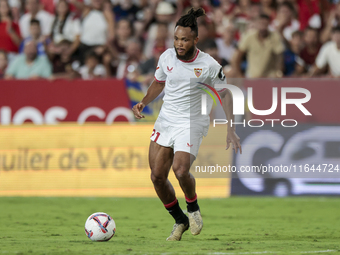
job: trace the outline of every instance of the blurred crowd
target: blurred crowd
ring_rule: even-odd
[[[153,0],[0,0],[0,79],[65,79],[126,78],[148,85],[152,80],[159,56],[168,48],[173,46],[174,27],[177,20],[192,7],[197,8],[202,7],[207,15],[198,19],[199,37],[198,48],[214,57],[223,67],[227,77],[247,77],[251,78],[270,77],[340,77],[340,0],[169,0],[165,1]]]

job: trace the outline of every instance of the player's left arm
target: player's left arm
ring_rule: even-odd
[[[235,125],[231,125],[231,123],[234,123],[233,104],[233,98],[231,93],[228,89],[224,89],[220,91],[218,91],[218,92],[221,98],[223,110],[224,110],[228,123],[226,143],[227,143],[226,150],[229,149],[231,143],[236,154],[240,150],[240,154],[242,154],[242,149],[239,136],[236,134]],[[221,67],[213,82],[215,84],[227,84],[225,76],[223,72],[223,68]]]
[[[219,92],[221,98],[222,104],[223,109],[225,113],[227,121],[228,121],[227,136],[226,140],[227,144],[226,150],[229,149],[231,143],[236,154],[237,153],[239,149],[240,153],[241,155],[242,153],[242,149],[239,136],[236,134],[235,125],[232,126],[231,123],[234,123],[233,106],[233,100],[231,92],[227,89],[223,90],[225,91]]]

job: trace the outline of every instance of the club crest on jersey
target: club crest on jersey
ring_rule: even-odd
[[[200,75],[202,74],[202,68],[194,68],[194,72],[197,78],[201,76]]]
[[[169,68],[167,65],[167,69],[170,73],[173,69],[173,67]]]

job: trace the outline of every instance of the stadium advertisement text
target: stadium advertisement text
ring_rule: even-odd
[[[77,122],[80,124],[90,121],[103,122],[110,124],[117,121],[134,121],[133,115],[130,109],[130,100],[127,93],[124,81],[112,79],[113,80],[100,80],[92,81],[76,80],[72,81],[64,80],[48,81],[44,80],[32,81],[2,81],[0,89],[0,121],[1,125],[7,125],[12,124],[19,125],[25,122],[32,122],[35,124],[55,124],[61,122]]]
[[[243,150],[242,156],[241,154],[234,155],[234,167],[231,171],[233,176],[232,183],[232,194],[243,195],[274,195],[278,196],[311,194],[334,195],[340,195],[340,126],[301,124],[293,129],[289,129],[281,127],[264,127],[259,130],[248,128],[238,129],[238,135],[240,136]]]
[[[289,78],[287,79],[246,79],[242,80],[236,79],[233,84],[243,87],[247,92],[248,102],[246,106],[251,114],[251,119],[261,119],[266,124],[271,124],[268,120],[272,119],[276,120],[291,119],[295,120],[299,123],[340,123],[340,118],[334,114],[334,109],[340,108],[340,103],[337,96],[340,92],[339,81],[336,79],[295,79]]]
[[[213,98],[215,104],[214,113],[211,118],[214,126],[221,125],[228,125],[241,128],[243,127],[260,128],[264,126],[270,126],[273,128],[277,126],[291,128],[304,123],[339,123],[340,119],[334,113],[333,109],[340,108],[340,103],[336,96],[340,93],[340,88],[337,80],[333,79],[228,79],[228,83],[232,83],[237,85],[225,84],[218,84],[215,86],[216,90],[221,91],[228,89],[232,93],[233,101],[233,112],[236,117],[235,121],[230,121],[226,120],[224,113],[220,104],[216,104],[217,99],[221,100],[217,93],[212,93],[208,90],[210,97],[215,97],[218,99]],[[209,95],[206,91],[201,93],[201,115],[207,115],[207,103],[209,99]]]
[[[90,124],[78,125],[74,123],[55,125],[39,125],[27,124],[19,126],[10,125],[0,127],[0,196],[72,196],[153,197],[157,197],[150,179],[150,171],[148,161],[148,148],[153,127],[149,124],[142,125],[122,124],[114,124],[109,126],[105,124]],[[227,175],[223,178],[217,179],[197,179],[197,189],[201,197],[225,197],[229,195],[230,189],[230,180]],[[217,152],[218,148],[214,149],[210,144],[203,145],[201,149],[203,155],[196,160],[202,164],[209,164],[216,161],[220,157],[226,158],[225,150],[222,149],[223,154]],[[183,194],[171,170],[170,178],[180,198]],[[231,154],[227,159],[226,164],[231,164]]]
[[[281,115],[283,116],[287,115],[287,105],[294,105],[305,115],[312,115],[305,107],[303,104],[307,103],[311,98],[311,94],[309,90],[304,88],[299,88],[281,87]],[[242,90],[235,85],[227,84],[218,84],[214,87],[219,91],[222,91],[228,89],[232,93],[233,99],[233,115],[244,115],[245,113],[244,107],[245,103],[245,97]],[[253,101],[253,88],[248,86],[247,91],[248,98],[247,102],[248,106],[250,112],[255,115],[266,116],[271,114],[275,112],[278,107],[278,88],[273,86],[272,91],[272,96],[270,99],[272,102],[270,109],[263,110],[255,109]],[[206,101],[206,94],[202,94],[202,110],[201,108],[202,115],[206,114],[205,108],[207,108]],[[305,97],[302,98],[287,98],[287,93],[292,93],[301,94]]]

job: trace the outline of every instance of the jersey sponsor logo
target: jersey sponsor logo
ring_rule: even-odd
[[[194,72],[197,78],[201,76],[200,75],[202,74],[202,68],[194,68]]]
[[[173,69],[173,67],[169,68],[167,65],[167,69],[170,73]]]
[[[194,144],[189,145],[191,144],[187,143],[187,147],[192,147],[193,145]]]

